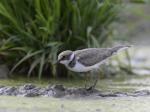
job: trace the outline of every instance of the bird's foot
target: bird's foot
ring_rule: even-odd
[[[90,91],[94,90],[94,88],[96,87],[92,86],[84,89],[88,90],[86,91]]]

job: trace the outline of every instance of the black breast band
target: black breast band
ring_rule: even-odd
[[[74,67],[76,63],[76,60],[75,55],[68,65],[71,69],[72,68]]]

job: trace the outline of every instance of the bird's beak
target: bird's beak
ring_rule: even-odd
[[[56,60],[58,61],[54,62],[54,65],[56,65],[60,63],[60,60]]]
[[[61,60],[60,59],[56,61],[56,64],[59,64]]]

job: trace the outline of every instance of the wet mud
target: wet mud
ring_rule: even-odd
[[[150,96],[150,90],[141,90],[130,92],[108,92],[102,91],[95,89],[88,90],[84,88],[69,88],[65,87],[62,85],[49,85],[46,87],[44,87],[42,88],[32,84],[26,84],[24,85],[15,87],[5,86],[0,86],[0,95],[11,96],[15,96],[32,97],[47,97],[64,98],[81,98],[79,97],[86,98],[93,98],[110,97],[133,97],[146,96]]]

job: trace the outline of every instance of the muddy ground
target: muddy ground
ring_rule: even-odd
[[[142,75],[144,76],[138,75],[131,76],[133,75],[129,76],[124,76],[115,78],[99,80],[96,89],[87,91],[84,87],[83,89],[83,84],[78,81],[79,86],[74,81],[68,82],[69,81],[58,82],[62,84],[55,83],[51,84],[47,84],[47,83],[41,86],[36,83],[33,81],[29,81],[29,83],[24,82],[19,80],[14,82],[17,83],[13,85],[14,81],[6,79],[7,80],[0,80],[1,87],[0,88],[0,112],[117,112],[149,112],[150,108],[150,76],[148,75]],[[68,83],[70,83],[73,85],[68,85]],[[2,84],[4,85],[6,86],[2,86]]]
[[[122,81],[119,86],[121,89],[119,89],[117,85],[111,85],[116,87],[118,92],[114,91],[106,91],[94,89],[95,90],[87,90],[83,88],[75,88],[65,87],[61,85],[49,85],[45,87],[41,87],[31,84],[25,84],[21,86],[17,86],[13,87],[9,86],[1,86],[0,91],[1,96],[0,97],[0,112],[117,112],[149,112],[150,108],[150,90],[142,87],[138,87],[139,82],[137,85],[135,81],[133,85],[133,81],[129,82],[125,82],[130,84],[132,83],[132,85],[128,85],[129,87],[133,87],[132,91],[127,91],[125,89],[126,84]],[[124,89],[126,91],[121,91]],[[135,83],[137,86],[137,88],[136,88]]]
[[[67,88],[62,85],[50,85],[47,87],[43,88],[36,86],[32,84],[25,84],[25,85],[17,87],[13,87],[3,86],[0,87],[0,95],[15,96],[32,97],[47,97],[64,98],[88,98],[92,99],[104,97],[133,97],[146,96],[150,96],[150,90],[141,90],[130,92],[106,92],[95,89],[88,90],[84,88]]]

